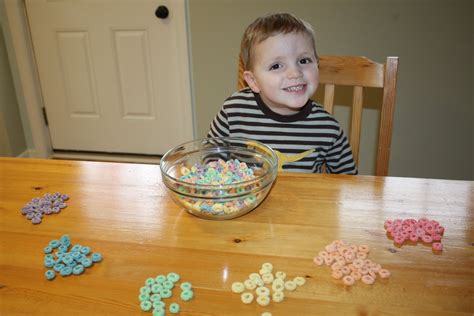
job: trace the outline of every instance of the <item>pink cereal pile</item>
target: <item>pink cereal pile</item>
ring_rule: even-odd
[[[324,265],[331,266],[332,273],[332,277],[336,279],[341,279],[345,285],[352,285],[359,280],[366,284],[373,284],[378,276],[383,279],[390,277],[390,273],[387,269],[383,269],[381,265],[367,258],[370,250],[368,246],[364,245],[359,246],[352,244],[348,244],[341,240],[335,240],[327,246],[314,257],[314,263],[320,266]]]
[[[424,218],[420,218],[419,220],[411,219],[399,219],[391,220],[389,219],[385,221],[384,226],[387,233],[393,239],[396,246],[401,247],[406,242],[410,242],[417,243],[419,240],[426,244],[431,244],[434,251],[443,251],[443,245],[441,241],[445,229],[437,221]]]

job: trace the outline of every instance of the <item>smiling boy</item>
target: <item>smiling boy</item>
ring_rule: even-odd
[[[290,14],[283,13],[261,17],[248,26],[244,34],[241,45],[241,53],[245,68],[243,75],[249,87],[235,93],[226,100],[223,106],[212,122],[208,137],[244,137],[262,142],[279,152],[279,158],[283,157],[283,167],[284,171],[309,172],[322,172],[324,164],[328,173],[357,174],[357,169],[354,162],[350,146],[338,122],[318,104],[310,99],[317,89],[319,81],[318,59],[315,46],[314,33],[310,25]],[[291,157],[299,157],[297,161]]]

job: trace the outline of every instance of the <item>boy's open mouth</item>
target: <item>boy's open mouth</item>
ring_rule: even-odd
[[[305,89],[306,85],[302,84],[303,85],[297,85],[285,88],[284,89],[285,91],[292,92],[297,92],[301,91]]]

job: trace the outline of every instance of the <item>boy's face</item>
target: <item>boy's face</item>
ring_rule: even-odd
[[[244,77],[249,86],[254,92],[259,93],[266,105],[275,112],[284,115],[289,115],[297,113],[306,103],[311,96],[315,93],[319,83],[319,72],[311,38],[308,35],[300,33],[291,33],[289,34],[279,34],[271,37],[254,46],[252,52],[252,66],[250,71],[244,71]]]

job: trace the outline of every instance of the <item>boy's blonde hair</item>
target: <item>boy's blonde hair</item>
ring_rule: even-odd
[[[316,51],[314,31],[310,24],[288,13],[281,13],[277,14],[273,14],[257,18],[253,23],[249,25],[244,33],[241,44],[241,54],[245,70],[249,70],[252,66],[252,51],[253,47],[270,37],[280,34],[301,33],[308,35],[312,41],[316,58],[318,59]]]

